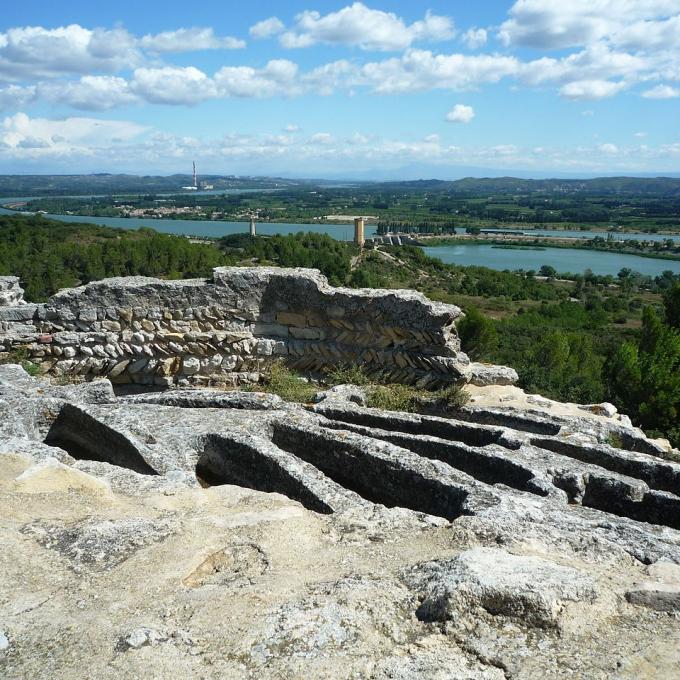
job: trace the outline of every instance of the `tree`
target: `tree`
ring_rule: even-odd
[[[626,342],[614,351],[605,368],[611,399],[628,413],[636,423],[651,431],[666,434],[674,444],[678,444],[680,413],[680,331],[664,323],[651,306],[644,309],[642,329],[638,343]]]
[[[490,355],[498,349],[498,334],[493,321],[485,316],[476,307],[470,307],[466,312],[466,316],[458,322],[457,327],[463,350],[473,359],[490,358]]]
[[[558,274],[555,268],[549,265],[542,265],[539,271],[539,273],[542,277],[553,278]]]
[[[664,293],[663,300],[664,300],[665,318],[670,327],[680,330],[680,281],[676,281],[674,285]]]

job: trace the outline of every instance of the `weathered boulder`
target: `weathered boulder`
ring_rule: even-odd
[[[513,555],[503,550],[488,548],[476,548],[464,552],[448,562],[425,565],[417,577],[426,581],[424,598],[417,612],[420,619],[426,621],[444,621],[455,618],[472,607],[480,607],[490,614],[515,618],[529,626],[557,627],[562,609],[570,602],[593,602],[597,596],[597,588],[592,577],[571,567],[565,567],[539,557]]]

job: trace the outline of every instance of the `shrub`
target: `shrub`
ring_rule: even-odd
[[[318,390],[317,387],[298,374],[288,368],[281,362],[277,362],[272,365],[264,385],[264,391],[276,394],[286,401],[302,403],[307,403],[311,401]],[[263,388],[261,386],[255,385],[244,388],[247,391],[257,391]]]

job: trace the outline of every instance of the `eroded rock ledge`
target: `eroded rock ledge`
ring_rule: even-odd
[[[677,677],[680,603],[680,468],[659,445],[617,418],[581,411],[580,415],[472,404],[446,418],[373,410],[356,403],[357,389],[331,390],[315,406],[290,405],[271,395],[190,388],[116,398],[108,379],[64,387],[30,377],[16,365],[0,366],[0,527],[3,549],[0,564],[0,675],[9,678],[101,677],[166,677],[419,679],[606,678]]]
[[[0,291],[5,286],[9,292],[0,294],[0,352],[21,349],[52,375],[107,376],[114,382],[166,386],[174,384],[221,385],[255,381],[273,360],[283,360],[292,368],[313,373],[338,364],[362,365],[370,375],[392,381],[433,388],[456,382],[472,382],[476,384],[510,384],[518,378],[512,369],[472,364],[461,350],[454,324],[461,312],[457,306],[434,303],[417,292],[335,288],[316,269],[216,268],[212,280],[167,281],[138,277],[108,279],[58,293],[43,305],[22,305],[17,279],[0,279]]]

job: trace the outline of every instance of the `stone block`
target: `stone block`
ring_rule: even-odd
[[[289,327],[282,324],[277,324],[255,323],[253,326],[253,334],[258,335],[284,337],[288,337],[289,331]]]
[[[103,320],[102,323],[102,328],[107,331],[112,332],[120,332],[121,326],[119,322],[111,320]]]
[[[289,312],[285,312],[281,311],[276,314],[276,319],[278,323],[291,326],[303,327],[307,326],[305,314],[301,314]]]
[[[325,336],[324,330],[319,328],[303,328],[291,327],[289,330],[291,336],[296,339],[313,340],[322,340]]]
[[[185,375],[193,375],[198,372],[201,368],[201,363],[198,357],[193,356],[189,356],[184,358],[182,362],[182,367],[181,372]]]

